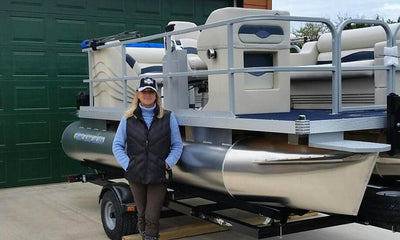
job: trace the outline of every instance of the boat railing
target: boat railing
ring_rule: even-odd
[[[393,92],[395,92],[396,88],[396,76],[395,76],[397,71],[400,71],[400,67],[397,65],[391,65],[391,66],[393,69],[391,73],[392,85]],[[397,36],[400,32],[400,25],[398,25],[394,32],[392,36],[392,43],[394,47],[397,46]],[[399,55],[398,57],[396,53],[395,55],[392,57],[399,59]],[[395,52],[398,53],[398,50]],[[398,63],[398,60],[397,61]]]
[[[374,105],[351,107],[343,107],[341,93],[342,71],[387,70],[387,87],[388,93],[394,91],[395,72],[400,69],[394,65],[388,66],[345,67],[341,67],[341,35],[345,26],[351,23],[363,23],[374,24],[382,26],[386,32],[387,42],[386,46],[389,48],[396,46],[396,35],[400,29],[400,25],[393,34],[387,23],[379,20],[355,19],[350,19],[342,23],[336,28],[334,24],[328,19],[322,18],[273,15],[254,15],[234,18],[198,26],[191,28],[167,32],[139,38],[115,42],[110,42],[97,47],[98,50],[111,47],[121,46],[121,68],[122,76],[113,78],[94,79],[91,70],[93,65],[92,60],[93,48],[87,48],[82,50],[88,54],[89,76],[84,82],[89,83],[89,89],[90,107],[94,107],[93,94],[93,83],[97,82],[116,81],[121,81],[123,88],[123,105],[126,109],[128,105],[127,96],[127,81],[132,80],[138,80],[144,76],[127,76],[126,63],[126,45],[129,44],[156,40],[161,39],[165,40],[166,55],[171,54],[173,43],[172,36],[223,26],[227,27],[228,68],[224,69],[204,70],[198,70],[183,72],[168,72],[149,74],[147,72],[146,76],[150,77],[167,79],[175,77],[190,76],[204,76],[216,74],[228,74],[229,78],[229,111],[235,114],[234,74],[238,73],[269,72],[274,72],[331,71],[332,73],[332,114],[337,114],[342,111],[376,109],[387,107],[383,105]],[[332,65],[326,66],[311,65],[307,66],[276,66],[254,67],[246,67],[242,68],[234,67],[233,46],[233,25],[237,23],[249,21],[258,21],[260,20],[291,21],[321,23],[325,24],[331,32],[332,40]]]
[[[380,20],[356,19],[349,19],[342,22],[337,28],[337,40],[333,43],[337,46],[333,48],[337,50],[332,52],[334,54],[338,54],[338,56],[331,61],[335,61],[335,65],[337,66],[337,73],[334,77],[333,82],[335,85],[332,92],[332,96],[335,96],[335,99],[332,104],[333,104],[332,113],[336,113],[345,111],[362,110],[381,109],[385,109],[387,105],[368,105],[352,107],[342,107],[342,71],[353,71],[376,70],[387,70],[387,92],[388,94],[394,91],[395,77],[395,65],[385,66],[363,66],[341,67],[341,44],[342,40],[341,38],[344,28],[348,25],[353,23],[357,24],[358,23],[380,25],[385,30],[387,43],[387,47],[391,48],[396,46],[395,36],[393,39],[393,34],[388,24]]]

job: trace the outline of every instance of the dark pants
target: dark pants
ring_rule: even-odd
[[[164,202],[167,189],[167,183],[153,184],[142,184],[129,181],[129,184],[134,197],[135,204],[136,204],[138,219],[138,229],[141,233],[144,231],[147,236],[159,236],[159,222],[161,209]]]

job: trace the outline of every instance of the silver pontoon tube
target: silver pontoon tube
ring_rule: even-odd
[[[186,143],[181,162],[174,170],[174,177],[175,181],[225,193],[237,198],[253,202],[265,203],[269,205],[279,205],[324,212],[352,215],[356,216],[377,157],[377,153],[357,154],[313,148],[303,145],[292,145],[283,140],[258,138],[249,138],[237,142],[230,147],[218,147],[202,144]]]
[[[356,154],[315,148],[311,148],[305,145],[292,145],[287,143],[287,139],[257,137],[240,140],[229,147],[206,144],[186,142],[181,159],[174,169],[174,181],[192,185],[198,187],[218,191],[246,201],[264,203],[270,205],[278,205],[330,213],[353,215],[357,214],[368,182],[377,157],[377,153]],[[108,131],[98,131],[81,127],[76,121],[66,128],[62,137],[62,145],[65,152],[69,157],[80,160],[89,160],[112,166],[119,166],[114,157],[111,150],[112,142],[115,133]]]

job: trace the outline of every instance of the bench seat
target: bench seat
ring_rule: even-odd
[[[342,44],[341,55],[342,67],[363,67],[383,65],[383,49],[386,45],[386,35],[382,27],[378,26],[375,27],[347,30],[342,33]],[[381,70],[345,71],[342,70],[342,102],[343,106],[351,106],[381,104],[386,104],[387,87],[386,72]],[[294,108],[299,108],[322,109],[331,108],[332,75],[332,71],[306,71],[304,72],[291,72],[290,76],[291,82],[291,106]],[[293,66],[332,66],[332,39],[330,33],[325,33],[317,41],[305,43],[300,53],[290,53],[290,64]],[[399,24],[393,24],[389,26],[394,30]],[[396,79],[400,79],[398,75]]]

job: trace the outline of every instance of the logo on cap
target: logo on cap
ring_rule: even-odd
[[[153,90],[157,92],[157,85],[155,80],[151,78],[147,77],[146,78],[142,78],[140,81],[140,82],[139,86],[137,90],[140,92],[144,90],[144,89],[148,89],[148,88]]]
[[[144,80],[144,83],[148,84],[151,85],[149,84],[154,84],[154,83],[153,79],[147,78]]]

